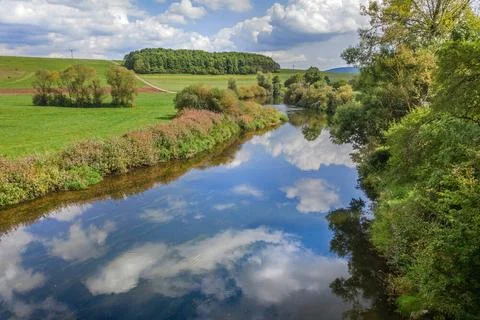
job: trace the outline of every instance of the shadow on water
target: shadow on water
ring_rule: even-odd
[[[254,134],[245,134],[235,141],[221,145],[212,150],[199,155],[191,159],[164,163],[156,166],[136,169],[122,175],[106,177],[103,181],[85,190],[54,193],[38,199],[0,210],[0,234],[22,226],[34,223],[41,218],[57,209],[73,204],[79,205],[105,199],[122,199],[129,196],[141,193],[159,184],[167,184],[179,178],[193,169],[201,170],[216,166],[224,165],[232,162],[237,152],[244,143],[256,135],[261,135],[267,131],[261,131]]]
[[[388,266],[385,261],[374,249],[369,239],[370,221],[365,218],[364,208],[365,204],[363,200],[353,199],[347,208],[338,209],[329,213],[327,217],[329,228],[333,233],[333,237],[330,243],[330,250],[339,256],[348,259],[349,278],[336,278],[330,285],[331,291],[353,307],[344,313],[344,318],[349,319],[402,319],[394,313],[394,306],[388,294],[387,283]],[[365,301],[369,302],[366,308]]]

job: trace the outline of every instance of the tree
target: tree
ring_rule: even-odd
[[[311,67],[305,72],[304,77],[305,81],[309,84],[312,84],[324,79],[324,74],[316,67]]]
[[[136,80],[135,76],[133,72],[123,67],[119,66],[111,66],[107,71],[106,76],[107,82],[111,87],[112,104],[119,106],[133,106],[135,96],[136,92]]]
[[[457,117],[468,119],[480,124],[480,41],[460,41],[448,43],[439,53],[438,68],[436,75],[436,97],[434,103],[434,107],[438,110],[448,112]]]
[[[230,78],[228,81],[228,89],[229,89],[238,94],[238,87],[235,79],[234,78]]]
[[[282,92],[282,86],[280,78],[278,75],[275,75],[272,80],[272,84],[273,88],[272,89],[273,97],[276,98],[281,96]]]
[[[76,64],[65,69],[61,74],[61,81],[62,85],[66,90],[71,104],[77,106],[86,106],[92,103],[91,94],[91,87],[92,81],[96,80],[96,69],[80,64]]]
[[[32,85],[35,91],[33,98],[33,104],[38,105],[44,106],[49,105],[57,91],[56,87],[60,78],[60,74],[55,71],[50,71],[45,69],[41,69],[36,71]]]
[[[267,75],[262,72],[258,72],[257,75],[257,82],[259,86],[264,88],[267,92],[267,94],[271,96],[273,93],[273,89],[272,78],[270,74],[267,74]]]

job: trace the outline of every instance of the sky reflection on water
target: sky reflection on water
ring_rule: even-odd
[[[77,204],[72,203],[51,211],[31,224],[9,229],[0,239],[0,318],[52,318],[127,319],[137,318],[174,319],[273,319],[339,319],[350,306],[331,291],[330,285],[336,278],[349,276],[348,261],[331,253],[329,243],[333,236],[324,215],[329,211],[346,206],[352,198],[363,197],[362,192],[355,188],[357,175],[349,156],[351,146],[339,146],[332,143],[327,130],[319,131],[316,140],[307,141],[302,133],[302,128],[287,124],[278,129],[253,138],[239,149],[228,163],[204,169],[194,169],[168,184],[157,184],[146,190],[116,198],[105,198]],[[31,212],[38,209],[32,204]]]

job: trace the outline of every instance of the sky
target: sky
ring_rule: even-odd
[[[75,57],[80,58],[122,59],[125,54],[133,50],[151,47],[199,49],[209,51],[244,51],[261,53],[272,57],[285,68],[303,68],[314,66],[325,69],[347,65],[340,57],[341,52],[358,41],[357,30],[367,24],[367,19],[360,15],[359,9],[364,0],[84,0],[0,0],[0,55],[44,56],[51,57],[69,57],[73,48]]]

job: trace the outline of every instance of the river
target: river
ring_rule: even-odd
[[[105,319],[341,319],[345,317],[372,319],[394,319],[384,288],[382,274],[383,262],[369,246],[366,235],[368,222],[358,214],[362,209],[347,208],[352,199],[367,199],[357,187],[357,172],[350,156],[351,146],[332,143],[322,115],[279,106],[290,115],[291,122],[274,130],[243,139],[238,143],[189,161],[135,171],[125,176],[110,178],[86,191],[57,194],[0,212],[0,319],[18,318]]]

